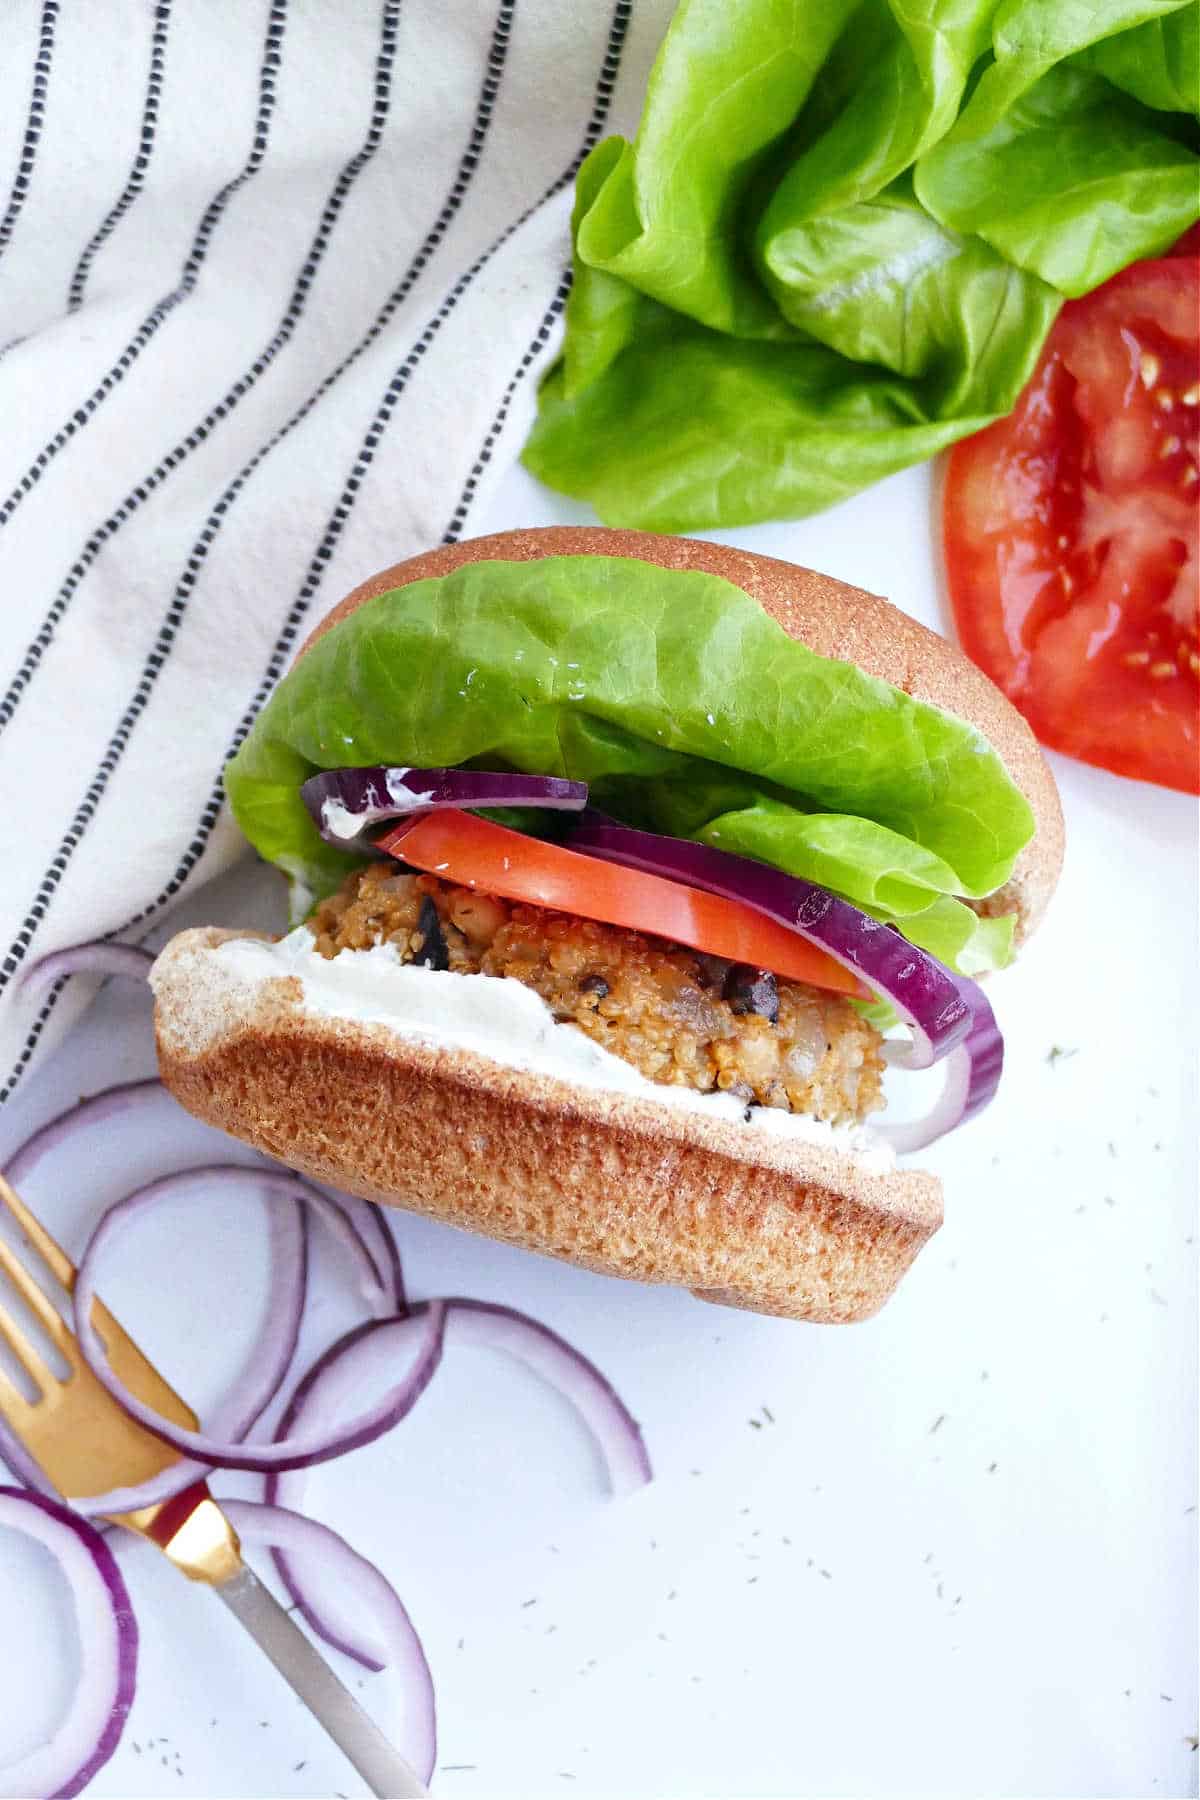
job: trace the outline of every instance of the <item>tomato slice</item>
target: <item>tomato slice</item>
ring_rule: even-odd
[[[768,970],[792,980],[859,997],[869,997],[867,989],[835,959],[803,937],[746,904],[710,894],[666,878],[625,868],[527,836],[471,814],[447,808],[401,824],[378,838],[377,847],[412,866],[460,885],[476,887],[510,900],[552,909],[670,940],[707,953]]]
[[[1030,383],[1010,416],[956,447],[950,456],[944,503],[944,544],[952,603],[962,646],[1025,715],[1043,743],[1111,771],[1189,792],[1200,792],[1200,564],[1197,503],[1200,498],[1200,265],[1193,244],[1188,253],[1133,265],[1090,295],[1063,307]]]

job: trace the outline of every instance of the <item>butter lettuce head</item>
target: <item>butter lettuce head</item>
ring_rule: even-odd
[[[573,220],[574,272],[563,356],[543,384],[525,462],[547,484],[592,503],[609,523],[675,531],[799,515],[820,509],[977,431],[1015,404],[1064,297],[1084,294],[1131,261],[1164,252],[1200,216],[1200,50],[1197,0],[986,0],[681,0],[652,72],[636,137],[601,142],[578,172]]]
[[[1030,809],[987,740],[970,724],[795,641],[743,591],[720,577],[619,558],[582,556],[523,563],[481,562],[380,595],[356,610],[316,643],[279,685],[225,774],[234,816],[253,845],[291,877],[296,915],[333,890],[360,860],[322,841],[300,797],[300,784],[317,771],[383,763],[420,767],[466,764],[585,780],[596,805],[630,824],[705,841],[821,883],[850,899],[967,974],[1000,966],[1010,953],[1012,920],[980,919],[968,904],[1002,886],[1034,828]]]

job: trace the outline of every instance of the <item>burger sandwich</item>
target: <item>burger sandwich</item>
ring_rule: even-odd
[[[152,975],[162,1078],[190,1111],[323,1182],[613,1275],[683,1285],[709,1300],[798,1319],[856,1321],[880,1307],[942,1219],[941,1183],[909,1158],[987,1105],[1001,1077],[1002,1039],[979,979],[1003,966],[1040,918],[1060,872],[1063,824],[1053,781],[1024,719],[951,645],[873,595],[795,566],[711,543],[587,527],[510,532],[421,554],[359,586],[315,630],[227,769],[227,794],[242,831],[291,881],[293,928],[279,940],[223,929],[182,931],[160,954]],[[918,1115],[897,1123],[888,1091],[898,1069],[920,1070]]]

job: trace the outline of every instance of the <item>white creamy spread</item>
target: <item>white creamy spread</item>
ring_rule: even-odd
[[[331,960],[315,953],[311,931],[301,925],[275,944],[248,938],[227,940],[212,952],[231,974],[250,983],[283,976],[300,978],[307,1011],[381,1027],[422,1042],[475,1053],[514,1068],[600,1090],[620,1092],[705,1116],[743,1123],[745,1130],[829,1147],[852,1155],[873,1173],[886,1173],[895,1167],[894,1151],[863,1126],[838,1126],[774,1108],[753,1107],[745,1120],[746,1106],[734,1097],[648,1081],[637,1069],[604,1049],[572,1024],[557,1022],[540,995],[516,980],[479,974],[463,974],[403,964],[394,947],[386,943],[366,950],[344,950]]]
[[[365,808],[355,812],[335,798],[327,798],[322,803],[321,812],[322,826],[325,832],[345,841],[353,840],[367,827],[405,812],[417,811],[426,807],[433,798],[433,790],[417,793],[405,785],[405,779],[411,771],[406,767],[389,767],[384,772],[384,783],[391,805]]]

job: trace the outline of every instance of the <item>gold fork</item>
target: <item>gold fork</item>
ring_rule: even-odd
[[[361,1775],[374,1795],[396,1800],[426,1795],[426,1788],[336,1676],[292,1618],[242,1560],[236,1532],[201,1479],[168,1501],[117,1517],[113,1521],[154,1544],[188,1578],[208,1584],[247,1629]],[[69,1374],[61,1380],[1,1302],[0,1333],[38,1392],[31,1402],[0,1369],[0,1414],[54,1487],[68,1500],[141,1484],[181,1461],[178,1453],[125,1414],[84,1363],[76,1338],[43,1285],[17,1253],[0,1237],[0,1293],[5,1277],[68,1364]],[[169,1421],[194,1430],[197,1416],[165,1381],[101,1302],[95,1301],[92,1318],[115,1373],[126,1388]],[[69,1296],[75,1286],[76,1268],[1,1174],[0,1199],[52,1277]]]

